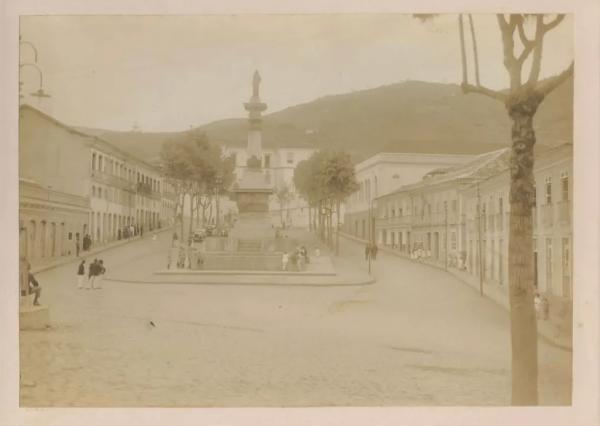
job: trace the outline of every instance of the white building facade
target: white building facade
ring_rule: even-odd
[[[344,232],[360,238],[369,239],[375,225],[374,218],[370,213],[374,200],[384,194],[389,193],[403,186],[420,180],[425,175],[435,169],[452,166],[467,161],[474,157],[469,155],[431,154],[397,153],[379,153],[355,165],[356,178],[359,185],[359,190],[349,197],[344,204],[344,223],[343,228]],[[394,207],[395,212],[399,207]]]

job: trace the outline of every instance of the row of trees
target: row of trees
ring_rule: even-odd
[[[211,144],[206,135],[190,132],[185,139],[168,141],[163,144],[160,154],[160,166],[162,174],[174,189],[176,196],[175,216],[180,224],[180,233],[182,240],[184,236],[183,211],[187,201],[190,219],[187,237],[191,236],[194,222],[197,226],[206,224],[209,219],[207,212],[212,212],[212,203],[218,203],[217,194],[223,194],[232,183],[234,178],[234,158],[223,156],[219,147]]]
[[[329,245],[333,247],[333,215],[336,215],[336,227],[339,231],[340,221],[340,208],[343,201],[360,187],[356,181],[354,166],[348,153],[344,151],[322,150],[313,154],[310,158],[299,163],[294,172],[294,184],[298,193],[309,205],[309,219],[310,229],[316,231]],[[335,250],[339,255],[339,233],[336,231]]]

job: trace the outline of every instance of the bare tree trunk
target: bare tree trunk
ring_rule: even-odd
[[[188,230],[188,244],[191,245],[192,230],[193,226],[194,208],[194,197],[192,193],[190,193],[190,216]]]
[[[182,242],[184,238],[184,223],[183,219],[185,194],[186,193],[182,191],[179,196],[180,202],[180,238]]]
[[[538,404],[537,326],[534,305],[534,262],[532,242],[532,205],[534,189],[533,165],[534,161],[533,148],[536,140],[533,128],[533,117],[541,99],[533,93],[526,93],[507,103],[508,112],[512,120],[512,144],[510,164],[511,179],[510,184],[509,267],[509,294],[511,313],[512,377],[512,405],[527,406]]]
[[[337,201],[336,206],[336,256],[339,256],[339,241],[340,221],[340,201]]]

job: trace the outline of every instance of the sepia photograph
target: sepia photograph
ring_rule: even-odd
[[[574,165],[575,139],[575,15],[549,10],[543,13],[468,13],[90,14],[24,14],[18,17],[18,180],[18,281],[7,282],[18,295],[18,406],[24,408],[570,407],[574,404],[575,296],[578,291],[574,198],[579,173]]]

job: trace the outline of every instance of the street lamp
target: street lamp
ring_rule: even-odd
[[[43,86],[43,76],[42,71],[39,66],[33,63],[22,63],[18,65],[20,69],[21,69],[25,67],[31,67],[37,70],[39,75],[39,88],[36,92],[32,92],[31,95],[40,98],[48,98],[51,96],[45,92],[44,93]],[[20,98],[23,98],[24,96],[20,94]],[[22,82],[20,82],[20,89],[22,85]]]

